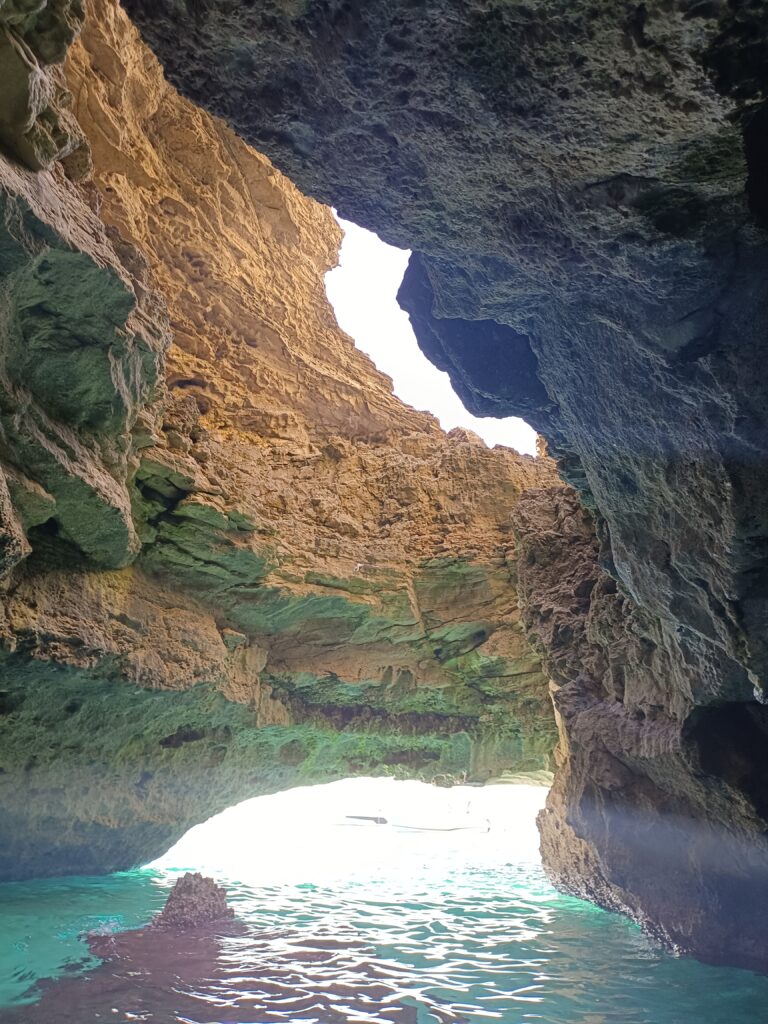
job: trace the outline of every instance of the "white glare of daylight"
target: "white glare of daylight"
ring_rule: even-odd
[[[149,867],[161,870],[188,869],[259,885],[344,884],[399,886],[406,877],[412,885],[443,870],[468,867],[491,868],[511,862],[539,864],[539,835],[534,821],[548,793],[545,786],[501,785],[444,789],[422,783],[381,778],[356,778],[250,799],[191,829],[169,852]]]
[[[340,327],[352,337],[359,348],[371,357],[378,368],[393,379],[395,395],[414,408],[432,412],[446,431],[459,426],[475,431],[490,446],[498,444],[517,449],[520,453],[535,454],[536,433],[523,420],[516,418],[498,419],[473,417],[464,407],[452,388],[447,374],[437,369],[419,350],[407,314],[397,305],[396,296],[409,259],[409,252],[386,244],[374,234],[350,222],[338,220],[346,235],[341,248],[339,266],[326,275],[326,290]]]

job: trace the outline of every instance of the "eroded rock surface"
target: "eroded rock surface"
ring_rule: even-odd
[[[141,547],[131,509],[129,483],[136,470],[162,368],[162,355],[168,342],[167,317],[156,296],[146,288],[146,267],[127,243],[117,240],[60,172],[35,175],[0,160],[3,225],[0,244],[2,344],[0,359],[0,412],[4,484],[0,493],[2,570],[7,572],[30,551],[29,534],[55,522],[58,535],[98,565],[117,567],[131,561]]]
[[[444,435],[434,418],[401,405],[385,378],[337,327],[324,292],[323,273],[334,264],[341,234],[328,210],[303,197],[270,163],[166,84],[159,66],[115,2],[91,0],[87,22],[65,65],[72,106],[93,154],[93,180],[76,186],[58,168],[35,176],[4,162],[10,203],[16,188],[38,204],[21,227],[8,215],[0,252],[9,252],[0,390],[7,486],[0,503],[8,521],[0,632],[5,649],[1,722],[2,878],[126,868],[160,854],[193,823],[246,796],[339,776],[383,772],[428,778],[547,767],[555,737],[545,675],[525,636],[515,590],[516,555],[509,513],[526,488],[555,482],[552,464],[486,446],[466,430]]]
[[[563,472],[595,515],[601,561],[620,589],[603,576],[590,595],[570,592],[562,565],[552,581],[532,580],[571,601],[535,626],[555,674],[567,758],[544,827],[546,861],[562,884],[634,913],[687,950],[752,966],[768,964],[768,937],[757,915],[768,871],[762,784],[767,768],[763,706],[768,688],[768,393],[764,372],[767,297],[765,5],[653,0],[645,4],[554,0],[524,5],[492,0],[373,4],[202,1],[193,6],[125,0],[174,83],[274,158],[299,186],[389,240],[415,250],[401,293],[425,352],[448,373],[471,410],[492,415],[522,414],[544,435]],[[578,513],[573,513],[552,527],[553,542]]]
[[[599,565],[600,547],[591,518],[568,488],[526,493],[514,513],[519,543],[519,585],[530,639],[547,660],[560,733],[555,781],[539,821],[544,859],[555,881],[566,891],[630,915],[668,945],[715,963],[732,962],[764,972],[768,933],[761,908],[768,893],[767,846],[764,836],[763,761],[767,722],[764,706],[756,701],[695,707],[702,670],[693,652],[670,627],[637,607]],[[713,659],[711,673],[724,672],[723,666]]]
[[[176,5],[129,0],[125,7],[135,15],[174,83],[270,153],[301,187],[401,245],[418,249],[402,292],[425,348],[451,372],[468,405],[495,416],[521,412],[544,434],[567,475],[598,508],[609,532],[616,571],[629,592],[650,610],[702,634],[755,674],[741,679],[742,695],[762,679],[762,629],[744,630],[762,600],[752,592],[764,555],[764,395],[752,372],[764,343],[766,238],[750,208],[741,124],[753,124],[757,108],[739,108],[730,93],[760,94],[756,69],[747,90],[735,67],[741,21],[720,5],[574,4],[553,0],[528,9],[497,2],[358,6],[201,3],[191,15]]]
[[[210,878],[195,872],[187,872],[174,885],[163,909],[153,920],[150,927],[164,931],[182,931],[211,925],[232,919],[235,911],[228,906],[225,888],[218,885]]]
[[[0,143],[29,168],[37,170],[50,168],[57,160],[62,161],[69,175],[75,178],[82,177],[89,169],[88,147],[82,132],[70,109],[72,97],[66,87],[60,66],[83,23],[85,10],[83,0],[5,0],[0,6],[0,78],[3,83],[3,103],[0,112]]]

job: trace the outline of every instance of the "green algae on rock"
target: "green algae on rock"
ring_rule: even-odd
[[[0,505],[4,526],[0,627],[8,714],[0,718],[5,739],[0,785],[9,822],[2,877],[126,868],[156,856],[190,825],[249,795],[345,775],[374,774],[446,779],[548,767],[556,736],[545,676],[524,635],[515,587],[516,553],[508,515],[526,489],[555,481],[552,464],[486,445],[465,431],[442,432],[435,418],[399,403],[387,379],[335,324],[322,279],[336,260],[340,234],[330,212],[304,197],[265,159],[173,91],[116,2],[92,0],[82,34],[65,63],[73,108],[93,152],[93,180],[77,185],[56,167],[34,174],[0,158],[4,219],[0,234],[4,329],[0,345]],[[52,13],[78,15],[78,4],[55,4]],[[33,16],[14,32],[34,31]]]
[[[768,928],[755,911],[768,897],[767,817],[754,780],[766,777],[764,704],[768,690],[768,385],[763,371],[768,303],[765,4],[547,1],[524,5],[492,0],[293,5],[205,0],[192,11],[170,1],[124,0],[174,84],[264,151],[306,191],[414,254],[400,295],[425,354],[448,373],[466,404],[476,413],[526,416],[595,517],[556,505],[529,515],[520,535],[548,523],[553,544],[530,543],[528,627],[559,681],[564,772],[550,804],[545,851],[551,873],[564,887],[628,911],[675,945],[706,957],[766,969]],[[719,714],[727,737],[727,756],[716,737]],[[542,573],[556,551],[563,564]],[[597,557],[611,578],[595,576]]]
[[[98,564],[115,566],[127,563],[140,549],[130,509],[129,481],[137,451],[133,430],[156,394],[167,337],[165,315],[154,296],[145,292],[133,262],[129,268],[92,211],[57,178],[42,188],[40,180],[5,163],[1,170],[0,206],[3,216],[0,244],[3,302],[3,344],[0,353],[0,420],[3,430],[2,457],[13,494],[18,500],[23,530],[49,522]]]
[[[16,656],[3,658],[0,705],[0,793],[3,809],[0,842],[0,879],[127,870],[162,855],[191,826],[248,797],[347,776],[382,774],[430,779],[445,773],[459,777],[471,768],[471,742],[468,734],[454,731],[457,721],[434,716],[426,729],[423,720],[406,715],[359,716],[343,724],[318,716],[302,722],[296,714],[285,717],[283,724],[271,724],[259,710],[228,700],[210,686],[199,685],[181,693],[142,689],[86,672]]]

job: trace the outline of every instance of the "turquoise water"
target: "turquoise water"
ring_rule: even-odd
[[[179,869],[200,866],[227,884],[232,904],[247,927],[245,934],[221,940],[217,958],[192,985],[187,978],[137,1002],[129,984],[108,1005],[83,991],[80,1011],[61,1020],[150,1020],[156,1024],[243,1021],[367,1022],[401,1019],[418,1022],[499,1021],[508,1024],[754,1024],[768,1020],[768,979],[738,970],[710,967],[663,953],[626,920],[557,893],[547,882],[532,850],[531,808],[542,796],[528,793],[524,823],[509,813],[519,795],[497,796],[506,805],[490,814],[488,799],[479,811],[495,824],[490,832],[422,833],[334,824],[315,790],[312,816],[271,797],[272,817],[250,818],[249,832],[230,813],[150,869],[103,878],[84,878],[0,886],[0,1001],[7,1007],[34,998],[28,987],[39,977],[84,970],[95,963],[78,937],[84,930],[116,931],[144,924],[161,904]],[[350,813],[368,813],[373,803],[350,803],[363,792],[345,789],[340,807]],[[293,823],[284,842],[275,840],[275,823],[283,813]],[[406,817],[399,789],[393,804]],[[8,1009],[0,1019],[26,1020]],[[227,854],[214,864],[216,847]]]
[[[167,880],[156,872],[138,871],[98,877],[79,877],[0,885],[0,1007],[31,1002],[29,989],[37,980],[80,968],[95,966],[99,961],[91,956],[81,937],[84,933],[118,931],[143,926],[163,904],[167,891]]]

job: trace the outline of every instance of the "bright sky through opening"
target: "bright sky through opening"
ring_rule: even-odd
[[[340,326],[354,339],[358,347],[372,358],[377,367],[393,379],[395,393],[401,400],[417,409],[429,411],[437,417],[444,431],[459,426],[472,430],[484,439],[489,446],[498,444],[517,449],[521,453],[535,454],[536,433],[520,418],[495,419],[474,417],[464,407],[452,388],[447,374],[434,367],[419,350],[407,315],[397,304],[396,295],[407,265],[409,253],[386,244],[374,234],[347,221],[339,220],[345,235],[340,254],[340,265],[326,275],[326,289]]]
[[[423,881],[445,876],[451,867],[470,864],[488,867],[514,862],[540,864],[539,837],[535,817],[544,804],[548,790],[542,785],[493,785],[477,788],[462,786],[445,789],[415,781],[401,781],[388,778],[354,778],[328,784],[297,788],[245,801],[196,826],[151,867],[161,870],[197,870],[215,877],[253,881],[259,885],[368,883],[374,880],[417,886]],[[387,824],[374,824],[372,817],[383,819]],[[350,815],[370,816],[366,819],[346,817]]]

